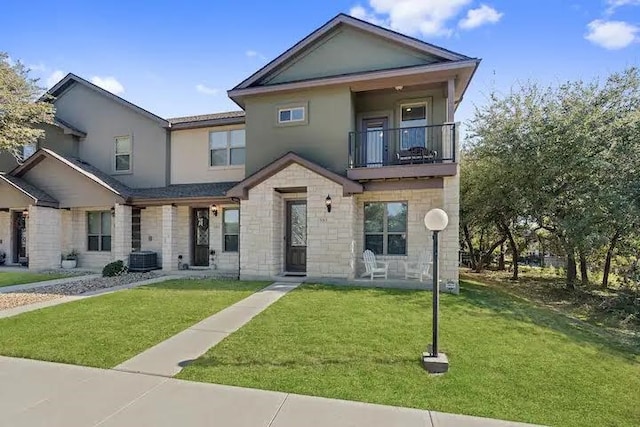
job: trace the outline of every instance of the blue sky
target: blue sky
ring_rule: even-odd
[[[0,49],[31,67],[33,76],[40,77],[43,87],[70,71],[80,75],[163,117],[208,113],[238,109],[227,97],[225,92],[339,12],[350,13],[461,53],[484,59],[456,118],[465,121],[472,116],[474,104],[482,105],[491,89],[505,91],[520,81],[531,79],[544,83],[555,83],[571,79],[590,79],[640,63],[640,0],[482,0],[377,0],[233,1],[229,0],[140,2],[114,0],[107,2],[68,1],[29,1],[10,0],[3,5],[3,24],[0,28]]]

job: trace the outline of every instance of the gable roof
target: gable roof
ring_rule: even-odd
[[[289,152],[238,183],[227,191],[226,196],[234,198],[247,199],[249,189],[259,184],[294,163],[299,165],[315,173],[339,184],[343,186],[343,194],[349,194],[362,193],[364,189],[362,185],[343,176],[333,172],[309,160],[308,160],[293,152]]]
[[[370,34],[375,35],[415,50],[442,58],[445,61],[467,61],[473,59],[469,57],[440,47],[406,35],[399,33],[341,13],[310,34],[232,89],[231,92],[241,89],[245,89],[253,86],[265,77],[271,74],[297,55],[323,37],[331,31],[341,25],[349,26]]]
[[[39,100],[50,100],[50,97],[57,97],[74,84],[80,84],[142,115],[156,122],[164,127],[169,127],[170,123],[166,120],[130,102],[110,92],[105,90],[94,84],[72,73],[69,73],[42,96]]]
[[[0,173],[0,181],[6,182],[9,185],[33,200],[35,205],[49,207],[58,207],[58,201],[43,191],[21,179],[4,173]]]
[[[83,138],[87,136],[86,132],[80,130],[74,127],[68,123],[56,117],[54,117],[53,124],[63,130],[65,134],[69,134]]]
[[[10,175],[16,177],[21,177],[32,168],[46,158],[52,158],[64,164],[116,195],[126,199],[130,197],[132,193],[132,189],[109,175],[101,171],[88,163],[76,158],[70,158],[64,157],[53,151],[45,148],[40,148],[24,162],[11,171]]]

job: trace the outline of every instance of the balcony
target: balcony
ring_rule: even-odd
[[[370,180],[375,179],[454,176],[457,172],[456,157],[457,150],[456,143],[457,139],[455,122],[446,124],[413,127],[369,129],[365,132],[351,132],[349,136],[349,168],[347,172],[348,177],[353,180]]]

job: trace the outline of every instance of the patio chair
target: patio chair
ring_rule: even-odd
[[[363,260],[365,267],[365,272],[361,277],[370,277],[370,281],[377,277],[387,279],[388,277],[388,263],[379,261],[376,261],[375,254],[370,250],[365,250],[363,253]]]
[[[420,256],[417,262],[402,261],[404,265],[405,271],[405,279],[419,279],[420,282],[422,282],[424,278],[432,278],[432,272],[431,274],[432,264],[432,257],[431,252],[423,251]]]

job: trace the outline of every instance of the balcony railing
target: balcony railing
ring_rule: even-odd
[[[377,167],[418,164],[441,163],[456,163],[456,157],[456,128],[454,123],[414,127],[408,127],[389,129],[373,129],[363,132],[351,132],[349,136],[349,168]]]

